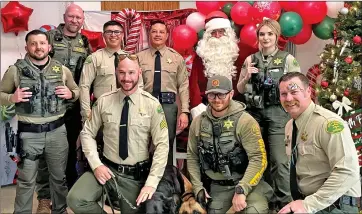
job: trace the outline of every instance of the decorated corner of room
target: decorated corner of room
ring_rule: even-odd
[[[321,106],[336,113],[344,119],[348,123],[357,149],[361,156],[362,150],[362,114],[362,90],[361,92],[362,85],[361,81],[362,75],[361,69],[362,57],[362,4],[359,0],[352,2],[345,2],[343,6],[339,11],[333,22],[335,23],[333,31],[329,36],[333,36],[334,43],[326,45],[323,51],[319,56],[321,60],[320,63],[315,65],[309,69],[308,75],[311,81],[311,85],[314,91],[315,99]],[[360,165],[362,165],[362,157],[360,156]]]

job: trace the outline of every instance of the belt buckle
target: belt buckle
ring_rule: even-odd
[[[41,130],[40,129],[41,132],[48,131],[49,123],[43,123],[45,124],[41,124],[40,128]]]
[[[124,174],[125,168],[124,166],[120,165],[118,167],[118,172],[122,173],[123,174]],[[122,170],[119,169],[122,168]]]

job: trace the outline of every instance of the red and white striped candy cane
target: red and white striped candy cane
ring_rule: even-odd
[[[141,18],[140,14],[133,9],[127,8],[125,8],[117,14],[113,16],[112,15],[112,20],[114,20],[120,22],[125,29],[124,28],[125,32],[126,45],[124,50],[130,53],[136,53],[137,49],[137,46],[139,42],[141,27]],[[129,25],[130,22],[130,27]]]

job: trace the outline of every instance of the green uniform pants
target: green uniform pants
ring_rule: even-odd
[[[162,104],[162,107],[164,111],[167,124],[168,124],[169,146],[169,151],[167,164],[170,165],[174,164],[173,163],[173,145],[176,135],[177,119],[178,107],[176,103],[176,102],[172,104]]]
[[[262,179],[257,186],[250,192],[246,198],[247,207],[240,213],[247,214],[256,214],[258,213],[263,214],[268,213],[268,201],[272,196],[273,189],[264,181]],[[215,183],[211,183],[210,192],[210,196],[213,198],[209,206],[208,211],[209,214],[225,214],[229,210],[232,205],[232,201],[235,191],[235,186],[222,186]]]
[[[67,204],[72,210],[75,214],[82,213],[86,214],[91,213],[98,213],[96,214],[107,213],[102,210],[98,203],[101,199],[103,192],[102,185],[99,184],[92,172],[85,172],[77,181],[71,189],[67,197]],[[119,173],[118,171],[111,167],[109,167],[116,177],[117,182],[119,190],[126,199],[134,206],[136,206],[136,200],[139,194],[141,189],[144,185],[146,181],[140,181],[134,180],[134,177]],[[122,214],[139,213],[144,213],[143,206],[138,207],[138,209],[133,209],[122,199],[120,199],[120,203],[118,203],[118,199],[114,182],[112,179],[105,184],[111,199],[112,204],[119,204],[121,212]]]
[[[281,105],[273,105],[267,107],[264,109],[249,109],[248,112],[256,119],[260,126],[262,131],[268,158],[268,166],[264,174],[266,178],[265,180],[272,186],[274,191],[274,195],[270,202],[277,203],[280,208],[287,204],[292,200],[290,192],[290,185],[289,181],[290,177],[289,170],[289,161],[286,152],[285,144],[284,140],[285,136],[285,126],[288,121],[290,117],[284,110]]]
[[[49,132],[37,133],[24,132],[20,133],[20,138],[23,144],[23,152],[34,156],[43,155],[44,161],[49,171],[49,176],[50,192],[52,203],[52,212],[57,213],[61,213],[65,211],[66,207],[66,198],[68,191],[66,184],[65,173],[67,163],[68,151],[67,135],[65,126],[63,124],[62,126]],[[16,193],[14,213],[32,213],[32,206],[33,196],[38,169],[39,159],[34,161],[27,158],[23,158],[22,161],[18,166],[18,177]]]
[[[331,206],[323,210],[317,212],[316,214],[350,214],[354,213],[356,214],[360,212],[358,212],[358,208],[357,206],[353,206],[342,204],[340,204],[340,207],[335,207],[335,205],[331,205]]]

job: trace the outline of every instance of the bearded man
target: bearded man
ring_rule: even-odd
[[[217,75],[227,76],[231,80],[235,80],[234,87],[236,89],[237,75],[237,71],[241,71],[236,64],[239,54],[238,39],[225,13],[219,12],[213,17],[206,17],[205,31],[202,39],[198,43],[196,51],[197,55],[194,60],[189,82],[190,92],[190,106],[192,117],[194,118],[201,113],[206,110],[206,104],[207,100],[205,94],[207,79]]]

